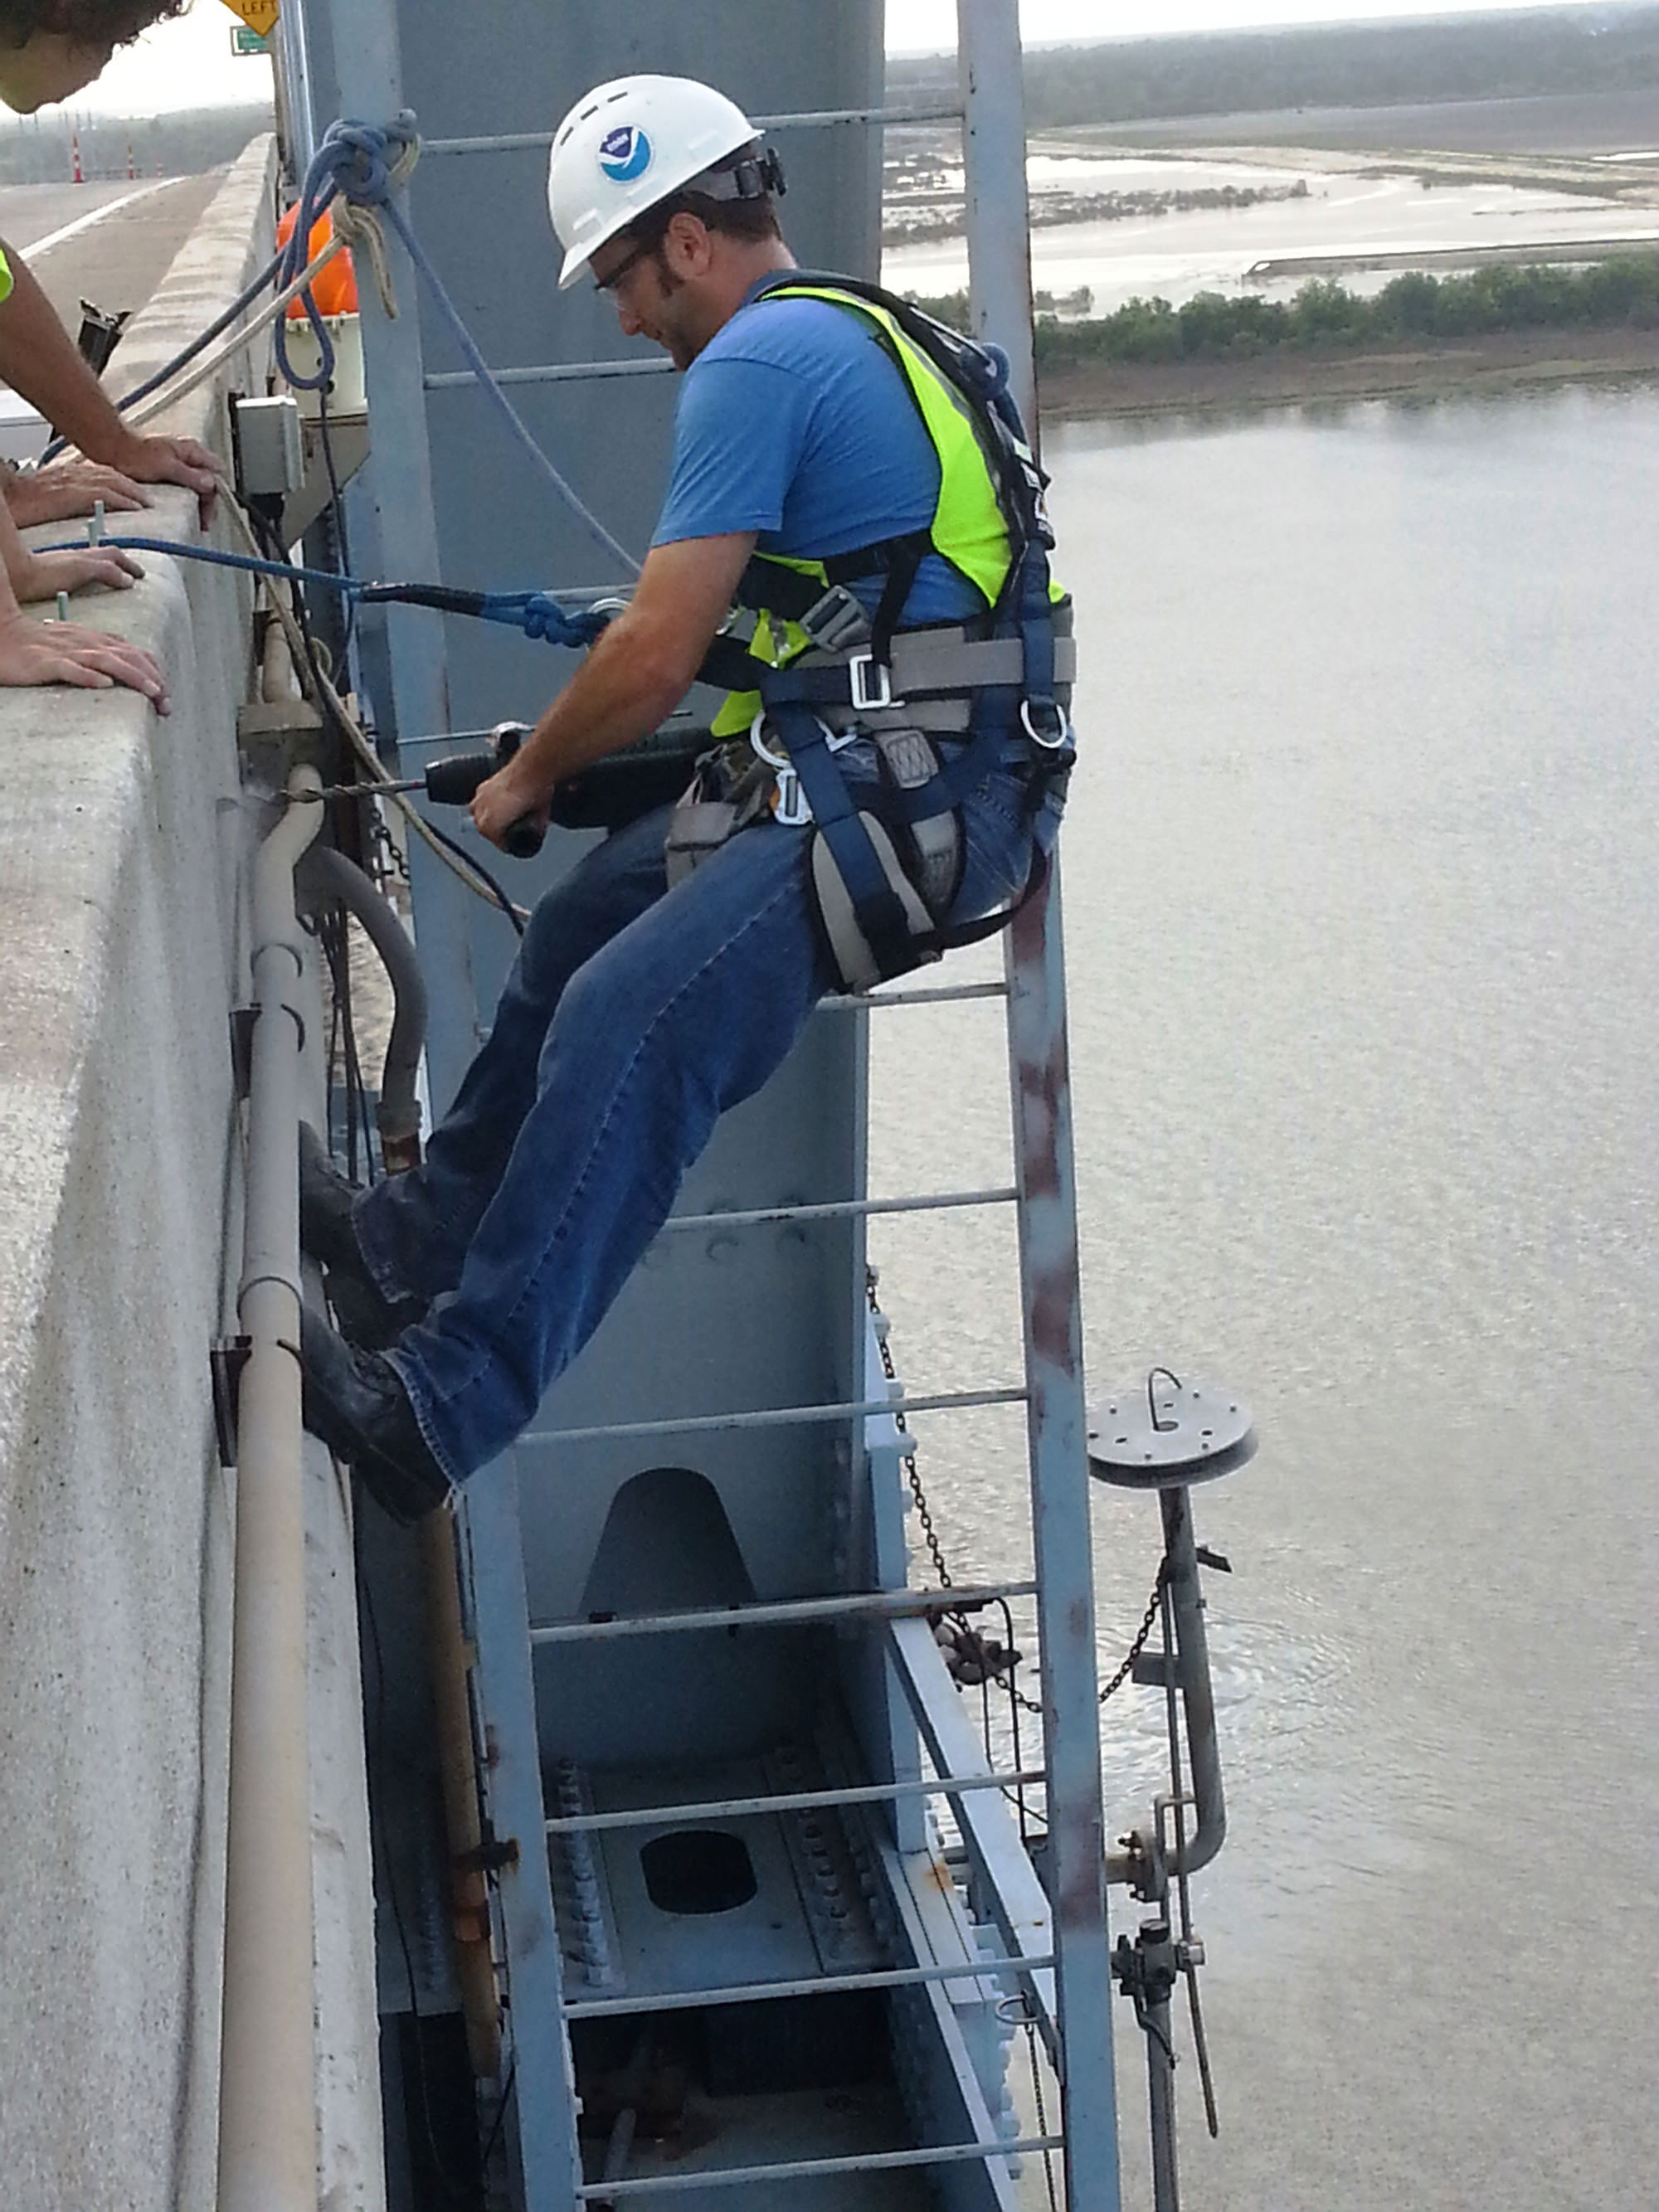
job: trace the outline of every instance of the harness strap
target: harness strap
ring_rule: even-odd
[[[820,556],[816,565],[823,570],[824,580],[776,560],[753,555],[740,575],[735,594],[738,603],[755,611],[767,611],[790,621],[799,621],[822,600],[826,582],[832,586],[889,575],[914,559],[916,565],[933,550],[931,534],[926,530],[896,535],[839,554]]]
[[[864,823],[852,804],[845,781],[829,754],[824,728],[804,705],[786,702],[774,718],[817,824],[831,854],[865,937],[882,972],[903,973],[916,963],[915,942],[906,911],[882,868]]]

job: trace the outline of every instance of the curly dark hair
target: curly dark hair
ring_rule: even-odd
[[[107,42],[118,46],[129,43],[155,22],[182,14],[188,0],[0,0],[0,41],[19,48],[38,32],[59,34],[92,46]]]

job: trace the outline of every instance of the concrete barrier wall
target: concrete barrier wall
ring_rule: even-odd
[[[240,882],[250,833],[239,795],[235,710],[247,693],[252,593],[247,578],[147,555],[145,581],[131,593],[77,599],[75,613],[152,647],[169,672],[174,712],[161,720],[132,692],[0,692],[0,2172],[14,2212],[171,2212],[213,2202],[233,1492],[213,1448],[209,1343],[233,1323],[240,1158],[227,1018],[245,996]],[[360,1757],[349,1756],[323,1812],[332,1953],[356,1964],[345,2000],[358,2009],[319,2062],[349,2122],[323,2130],[325,2203],[344,2209],[376,2200],[372,1966]],[[112,382],[137,382],[221,311],[270,251],[274,154],[267,139],[244,155],[114,358]],[[346,1521],[327,1466],[312,1469],[316,1573],[326,1590],[315,1632],[332,1650],[331,1759],[360,1740]],[[152,427],[202,436],[223,453],[223,378]],[[168,489],[136,526],[159,537],[195,537],[194,501]],[[264,355],[236,374],[241,389],[263,389]]]

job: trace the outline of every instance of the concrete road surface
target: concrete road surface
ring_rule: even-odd
[[[161,180],[106,180],[82,185],[33,185],[0,188],[0,241],[26,261],[72,335],[78,331],[82,298],[109,312],[137,309],[148,301],[223,179],[222,169],[198,176]],[[0,386],[0,453],[19,460],[40,450],[47,434],[25,404]],[[108,372],[112,388],[122,389],[119,347]]]

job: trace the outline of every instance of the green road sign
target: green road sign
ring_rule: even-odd
[[[243,25],[236,25],[232,31],[232,52],[237,55],[266,55],[270,52],[268,36],[258,33]]]

